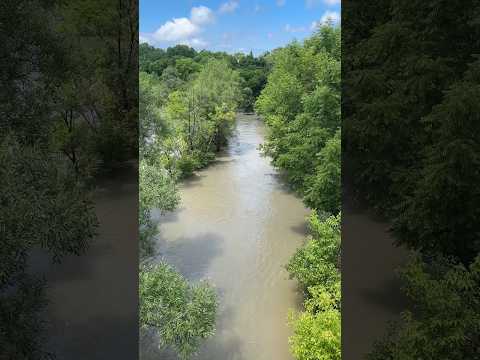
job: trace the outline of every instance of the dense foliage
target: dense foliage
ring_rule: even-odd
[[[168,174],[165,170],[155,165],[150,165],[146,160],[141,160],[139,168],[139,219],[140,251],[140,257],[146,257],[152,255],[154,252],[153,238],[157,233],[156,223],[151,218],[151,209],[155,208],[160,210],[162,213],[174,210],[178,204],[180,200],[174,180]]]
[[[341,359],[340,341],[341,337],[341,301],[339,264],[340,260],[340,215],[330,217],[321,222],[317,214],[313,211],[309,222],[312,235],[308,238],[304,247],[299,249],[289,262],[287,269],[292,277],[296,279],[304,290],[306,295],[305,310],[299,314],[291,313],[290,321],[294,334],[290,339],[292,352],[296,359],[302,360],[335,359]]]
[[[414,258],[401,272],[405,292],[415,304],[414,310],[403,312],[400,320],[392,326],[390,331],[383,341],[379,342],[369,359],[373,360],[398,359],[438,359],[447,357],[452,360],[471,359],[480,359],[478,340],[480,336],[480,290],[479,286],[480,274],[480,255],[475,260],[468,268],[453,261],[438,257],[432,264],[427,264],[419,258]]]
[[[169,95],[165,110],[167,120],[178,139],[181,146],[171,150],[166,148],[163,153],[165,167],[172,172],[172,168],[177,164],[182,176],[190,176],[193,170],[206,166],[215,156],[215,152],[221,149],[230,134],[235,116],[239,94],[239,81],[238,74],[229,67],[227,62],[220,60],[209,60],[195,78],[183,89],[175,90]],[[179,158],[174,157],[176,150],[180,152]]]
[[[324,25],[302,43],[294,42],[284,48],[276,49],[266,57],[272,67],[265,87],[255,103],[256,110],[265,120],[268,132],[263,148],[264,152],[272,158],[273,164],[283,172],[287,181],[303,198],[306,205],[313,209],[309,221],[310,235],[303,246],[297,250],[287,266],[290,276],[298,281],[305,297],[304,310],[298,314],[293,311],[288,318],[294,332],[290,340],[292,354],[297,360],[340,359],[340,277],[340,173],[341,147],[340,124],[340,28]]]
[[[467,265],[479,250],[476,238],[479,229],[478,214],[475,206],[469,206],[479,199],[476,185],[479,179],[478,166],[479,143],[478,110],[478,79],[479,69],[476,51],[480,28],[476,20],[480,7],[473,1],[449,3],[442,1],[389,2],[382,4],[377,18],[360,18],[365,27],[364,32],[354,34],[350,29],[346,43],[355,63],[346,63],[344,71],[350,75],[345,79],[346,149],[355,167],[356,185],[375,207],[381,208],[396,223],[398,242],[422,251],[457,256]],[[453,12],[457,16],[448,18]]]
[[[480,346],[478,327],[478,300],[478,255],[480,250],[479,191],[480,130],[479,113],[480,67],[478,59],[480,4],[475,1],[450,2],[436,1],[386,1],[381,4],[353,5],[345,8],[347,18],[355,19],[344,36],[344,48],[349,55],[344,63],[345,83],[344,90],[345,152],[352,165],[352,178],[361,195],[391,221],[397,243],[419,252],[421,256],[403,270],[406,292],[412,300],[411,310],[403,313],[401,321],[394,325],[385,341],[380,342],[372,355],[372,359],[439,359],[477,359]]]
[[[215,291],[205,282],[194,285],[189,284],[182,275],[177,272],[169,265],[165,263],[160,263],[154,266],[145,266],[140,273],[139,297],[140,301],[140,326],[145,327],[153,327],[158,331],[161,347],[168,346],[174,347],[181,359],[188,359],[197,351],[201,340],[213,335],[215,327],[215,318],[217,303]]]
[[[136,77],[136,8],[133,2],[126,0],[105,0],[100,7],[97,1],[70,2],[17,0],[7,0],[0,3],[1,44],[0,55],[0,129],[0,181],[2,188],[0,195],[0,239],[0,359],[43,359],[52,355],[45,353],[44,317],[41,312],[46,304],[45,282],[27,268],[29,257],[33,249],[43,249],[56,261],[61,261],[66,254],[84,254],[95,235],[97,224],[91,193],[94,177],[102,168],[109,168],[117,162],[136,156],[137,109],[135,89]],[[119,32],[119,28],[131,30]]]
[[[252,111],[255,99],[258,97],[265,84],[269,65],[265,55],[258,57],[254,57],[252,53],[246,55],[242,53],[228,54],[224,52],[213,52],[205,50],[198,51],[185,45],[179,45],[165,49],[167,50],[152,47],[146,43],[140,44],[140,71],[151,74],[163,79],[169,88],[178,87],[196,75],[206,63],[212,60],[222,60],[229,64],[232,69],[237,70],[239,77],[239,87],[241,94],[241,100],[238,105],[245,111]]]
[[[256,103],[256,111],[264,117],[268,130],[266,142],[263,147],[266,154],[272,157],[274,165],[283,170],[290,184],[303,196],[308,206],[315,209],[332,213],[338,213],[340,206],[340,132],[335,136],[340,126],[340,28],[324,26],[302,44],[293,43],[284,48],[275,50],[270,56],[273,64],[266,86]]]

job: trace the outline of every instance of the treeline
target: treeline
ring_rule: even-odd
[[[253,106],[256,99],[265,85],[268,70],[270,65],[267,59],[267,54],[255,58],[252,53],[247,54],[241,53],[230,54],[223,52],[215,52],[204,50],[198,51],[185,45],[179,45],[165,49],[166,50],[153,47],[143,42],[140,46],[140,72],[144,72],[155,75],[171,86],[177,87],[187,82],[198,73],[205,64],[213,59],[224,60],[230,67],[238,72],[240,80],[241,99],[238,104],[241,109],[245,111],[253,111]]]
[[[292,355],[299,360],[340,359],[341,312],[340,273],[340,161],[341,149],[340,126],[340,79],[340,28],[324,25],[302,43],[294,42],[284,48],[277,49],[267,56],[267,61],[273,65],[266,86],[256,102],[255,109],[264,118],[268,131],[263,151],[272,158],[274,165],[281,170],[289,184],[302,196],[306,205],[313,209],[309,222],[310,235],[303,246],[297,250],[287,266],[290,276],[298,281],[305,295],[304,310],[299,313],[292,312],[288,318],[295,334],[290,339]]]
[[[188,359],[197,351],[201,340],[214,334],[217,297],[215,290],[206,282],[191,284],[170,265],[163,261],[156,263],[151,261],[156,252],[154,241],[159,225],[152,219],[151,210],[155,208],[163,213],[174,210],[181,200],[177,191],[177,182],[193,175],[194,171],[206,166],[215,158],[215,154],[225,145],[233,127],[236,111],[242,98],[242,79],[228,59],[215,53],[199,52],[185,46],[178,46],[164,50],[158,49],[142,44],[140,51],[140,152],[140,195],[139,199],[140,249],[141,254],[140,273],[140,323],[145,336],[152,330],[158,334],[161,348],[173,348],[181,359]]]
[[[405,292],[413,303],[370,355],[370,359],[478,359],[480,344],[480,281],[480,210],[478,206],[480,199],[480,123],[479,119],[480,65],[478,57],[480,4],[475,1],[450,2],[438,1],[388,1],[371,5],[367,16],[350,3],[345,16],[355,18],[345,35],[345,46],[351,60],[344,63],[344,70],[348,75],[345,85],[346,150],[354,170],[352,177],[362,196],[374,207],[380,210],[393,224],[393,230],[397,243],[415,251],[418,255],[402,270]]]
[[[46,305],[45,282],[27,267],[32,250],[41,248],[51,255],[53,261],[60,261],[68,254],[83,254],[96,234],[97,221],[91,196],[94,177],[103,169],[113,167],[119,162],[136,157],[137,122],[136,81],[137,36],[136,27],[137,16],[134,2],[123,0],[106,0],[101,7],[96,1],[67,2],[17,0],[4,0],[0,6],[1,40],[0,59],[0,163],[1,202],[0,216],[0,359],[43,359],[52,357],[45,349],[46,337],[43,311]]]

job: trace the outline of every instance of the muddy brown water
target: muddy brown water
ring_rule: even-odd
[[[52,265],[50,257],[44,252],[37,252],[32,255],[31,266],[33,272],[46,279],[46,294],[48,305],[45,313],[47,342],[45,348],[55,354],[57,360],[102,360],[106,359],[129,360],[138,358],[138,182],[138,168],[133,165],[125,167],[98,181],[94,195],[95,209],[99,222],[98,235],[93,239],[90,247],[86,253],[80,256],[70,255],[64,257],[61,263]]]
[[[306,232],[306,218],[309,213],[299,198],[289,191],[268,159],[261,156],[258,147],[264,140],[265,125],[256,115],[239,114],[237,118],[235,131],[226,150],[218,156],[216,162],[180,186],[181,202],[178,211],[159,217],[160,234],[157,240],[157,250],[162,258],[174,266],[190,280],[208,279],[216,288],[220,303],[218,311],[215,335],[204,342],[194,359],[211,360],[293,360],[289,352],[288,338],[291,333],[287,323],[287,316],[289,309],[297,308],[301,302],[295,281],[289,279],[284,266],[298,247],[302,245]],[[177,359],[172,353],[160,351],[151,337],[142,337],[140,350],[141,360]]]
[[[355,196],[353,182],[352,167],[345,155],[342,161],[342,190],[343,194],[342,205],[342,360],[364,360],[373,349],[374,343],[384,337],[390,322],[398,319],[401,311],[405,310],[408,305],[405,295],[401,290],[402,285],[396,273],[407,261],[409,254],[407,250],[394,245],[394,239],[390,230],[390,224],[369,208],[366,203]]]

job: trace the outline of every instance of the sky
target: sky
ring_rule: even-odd
[[[140,0],[140,42],[147,42],[156,47],[164,48],[178,44],[186,44],[198,50],[205,49],[216,51],[224,51],[229,53],[242,52],[247,53],[251,51],[256,55],[284,45],[295,39],[301,40],[310,35],[317,24],[330,20],[336,23],[340,23],[340,0],[181,0]]]

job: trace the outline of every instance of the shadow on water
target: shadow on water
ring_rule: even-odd
[[[208,166],[214,166],[219,167],[217,166],[227,165],[236,161],[236,159],[230,158],[224,157],[226,158],[217,158],[211,162],[210,163]]]
[[[80,336],[68,336],[64,339],[57,337],[50,340],[50,345],[58,355],[57,360],[84,359],[94,360],[117,359],[132,359],[136,358],[136,353],[131,350],[136,350],[138,337],[135,333],[134,337],[131,330],[137,328],[136,320],[127,318],[122,319],[116,316],[107,316],[103,317],[98,317],[93,321],[86,320],[82,322],[77,322],[67,323],[64,330],[68,333],[73,331],[82,335]],[[113,331],[107,331],[104,329],[116,329]]]
[[[157,209],[152,209],[151,213],[151,217],[153,221],[157,222],[158,225],[169,223],[174,223],[179,221],[179,214],[186,209],[185,208],[180,202],[180,206],[173,211],[170,211],[163,214]]]
[[[60,263],[52,263],[49,256],[42,251],[41,257],[46,259],[48,263],[45,268],[45,275],[49,280],[52,285],[57,285],[66,282],[90,281],[94,279],[95,274],[94,269],[95,264],[103,258],[109,256],[112,251],[112,245],[103,243],[95,246],[94,251],[90,254],[87,253],[79,256],[71,255],[66,256]]]
[[[194,281],[203,279],[206,274],[210,264],[213,259],[222,254],[222,244],[224,239],[216,233],[202,233],[194,236],[186,237],[182,236],[173,241],[167,241],[162,237],[161,229],[157,239],[157,253],[156,260],[159,261],[165,259],[181,273],[189,279]]]
[[[286,174],[281,172],[281,171],[272,172],[267,174],[266,175],[272,178],[272,184],[274,184],[276,190],[278,190],[295,198],[301,201],[302,201],[302,197],[299,193],[295,191],[291,185],[289,185],[289,183],[286,177]]]
[[[401,288],[402,284],[399,278],[394,277],[386,280],[379,286],[375,288],[366,288],[360,290],[360,297],[362,297],[366,303],[381,307],[390,313],[394,314],[398,314],[405,309],[405,305],[408,300],[403,293],[399,293],[399,289]]]
[[[305,237],[309,234],[308,223],[305,221],[302,222],[296,225],[290,227],[290,228],[294,233],[299,234]]]
[[[183,188],[191,188],[199,186],[200,187],[202,186],[202,182],[201,181],[204,176],[201,175],[197,173],[194,173],[194,174],[183,180],[182,179],[181,186]]]

